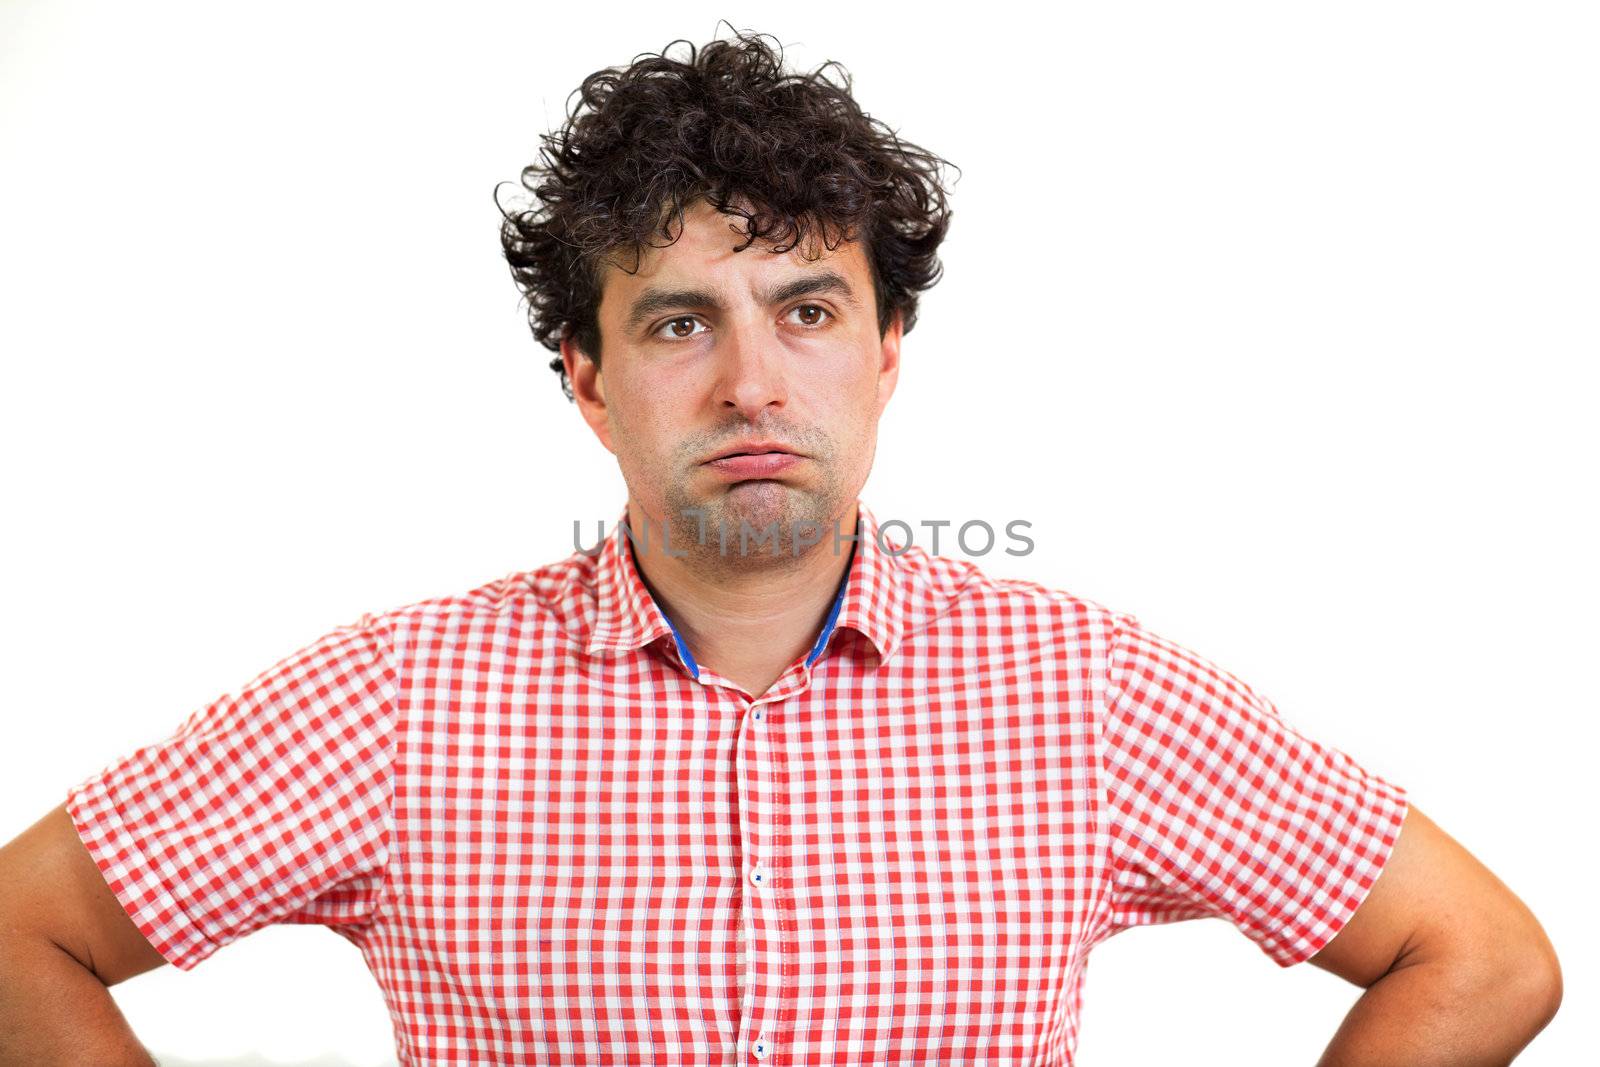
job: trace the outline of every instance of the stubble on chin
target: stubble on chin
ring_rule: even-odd
[[[792,567],[809,551],[831,551],[834,515],[845,503],[837,500],[837,485],[831,479],[819,490],[774,480],[718,486],[709,497],[689,493],[683,484],[674,485],[666,494],[667,522],[674,554],[682,552],[691,565],[709,572],[735,572],[761,566]],[[797,553],[796,535],[802,543]]]

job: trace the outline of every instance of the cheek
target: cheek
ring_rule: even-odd
[[[822,411],[852,412],[874,406],[876,397],[876,378],[868,359],[852,348],[830,353],[825,357],[801,360],[795,375],[791,378],[792,392],[802,394]]]
[[[660,468],[668,463],[674,442],[669,415],[676,407],[673,397],[661,390],[651,391],[647,383],[629,382],[614,393],[610,414],[613,441],[619,460],[625,467],[643,471]]]
[[[858,436],[869,434],[877,414],[878,397],[876,375],[856,364],[842,386],[836,384],[834,391],[835,402],[851,424],[853,432]]]

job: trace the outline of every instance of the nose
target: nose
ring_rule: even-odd
[[[757,425],[770,416],[769,408],[780,414],[787,400],[786,353],[770,329],[763,333],[759,325],[735,324],[725,327],[718,353],[720,368],[716,401],[723,411],[737,411],[748,425]]]

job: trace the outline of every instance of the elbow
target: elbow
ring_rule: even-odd
[[[1560,962],[1553,946],[1541,928],[1536,927],[1534,933],[1512,948],[1497,969],[1498,996],[1517,1016],[1526,1029],[1529,1039],[1544,1029],[1555,1016],[1563,1000],[1563,978]]]
[[[1518,955],[1517,986],[1525,991],[1526,1001],[1540,1029],[1549,1023],[1559,1009],[1563,995],[1563,979],[1560,961],[1553,944],[1540,923],[1530,913],[1527,917],[1528,928],[1521,940],[1522,951]]]
[[[1541,942],[1528,965],[1531,989],[1530,1002],[1537,1026],[1540,1031],[1553,1019],[1560,1007],[1563,996],[1563,978],[1559,960],[1548,938],[1541,937]]]
[[[1425,951],[1418,951],[1407,963],[1429,965],[1439,977],[1439,997],[1456,1005],[1470,1018],[1518,1032],[1528,1040],[1544,1029],[1555,1016],[1563,1000],[1563,974],[1556,950],[1537,921],[1526,915],[1515,934],[1507,923],[1478,928],[1476,936],[1459,937],[1443,947],[1436,942]]]

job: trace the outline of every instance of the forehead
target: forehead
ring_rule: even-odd
[[[621,250],[602,261],[601,296],[602,318],[626,314],[631,298],[648,290],[693,285],[718,289],[734,301],[759,291],[770,291],[774,283],[809,274],[836,273],[848,279],[857,299],[867,303],[871,298],[870,266],[861,240],[837,240],[832,249],[828,249],[817,226],[811,226],[805,240],[781,253],[771,251],[786,235],[749,242],[744,216],[720,212],[702,200],[685,208],[681,228],[674,219],[671,231],[677,238],[670,244],[640,247],[636,266],[632,249]]]

